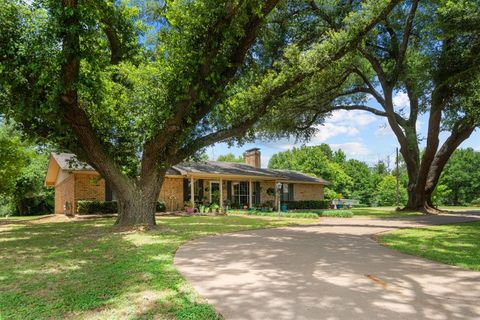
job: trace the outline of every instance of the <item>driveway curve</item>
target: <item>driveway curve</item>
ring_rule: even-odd
[[[480,273],[429,261],[403,254],[380,245],[370,238],[376,233],[403,228],[479,220],[480,216],[463,214],[395,219],[323,219],[319,225],[250,231],[204,238],[182,246],[175,255],[175,265],[196,290],[227,319],[411,319],[480,319]]]

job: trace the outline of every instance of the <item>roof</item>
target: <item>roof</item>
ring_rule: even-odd
[[[257,168],[246,164],[229,162],[206,161],[202,162],[184,162],[174,166],[168,170],[166,174],[170,176],[185,176],[190,174],[207,175],[241,176],[260,177],[269,180],[282,180],[287,181],[320,184],[329,184],[329,182],[323,179],[305,174],[297,171],[288,170]],[[46,185],[52,185],[58,172],[51,167],[53,158],[61,170],[72,171],[95,171],[94,168],[87,164],[78,160],[74,154],[70,153],[52,153],[47,174]]]
[[[185,162],[171,168],[178,172],[177,175],[198,174],[217,174],[241,176],[241,175],[250,176],[255,176],[274,179],[290,181],[323,184],[329,184],[329,182],[321,178],[311,176],[297,171],[291,170],[268,169],[258,168],[242,163],[223,162],[211,161],[207,161],[203,162]]]
[[[270,170],[266,169],[258,168],[245,164],[241,163],[226,162],[208,161],[202,162],[188,162],[180,163],[172,168],[176,170],[182,175],[194,173],[201,174],[214,174],[237,175],[257,176],[273,178],[277,178],[276,174]]]
[[[51,157],[52,156],[62,170],[77,171],[94,171],[95,169],[86,163],[78,160],[75,154],[69,153],[52,153]]]

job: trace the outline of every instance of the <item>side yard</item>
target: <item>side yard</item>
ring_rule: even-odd
[[[173,267],[173,256],[178,247],[189,240],[209,235],[244,230],[313,223],[319,220],[263,217],[163,217],[158,219],[158,230],[147,232],[119,232],[112,227],[113,219],[68,222],[28,221],[14,222],[0,226],[0,319],[102,319],[217,319],[214,309],[198,296]]]
[[[381,243],[399,251],[409,254],[423,257],[432,260],[469,269],[477,271],[480,271],[480,221],[475,222],[455,224],[450,225],[436,226],[425,228],[405,229],[383,234],[379,238]]]

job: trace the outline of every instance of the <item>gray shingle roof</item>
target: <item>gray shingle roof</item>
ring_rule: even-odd
[[[256,168],[242,163],[207,161],[204,162],[184,162],[172,167],[167,171],[167,175],[185,175],[193,173],[200,174],[213,174],[239,176],[255,176],[269,179],[275,179],[289,181],[324,184],[329,184],[331,183],[321,178],[311,176],[297,171],[288,170]],[[63,170],[80,171],[94,171],[94,168],[87,164],[78,160],[74,154],[68,153],[54,153],[52,155]]]
[[[77,159],[75,154],[69,153],[52,153],[53,158],[54,158],[60,167],[60,168],[64,170],[79,171],[94,171],[94,168],[87,164],[87,163],[80,161]]]

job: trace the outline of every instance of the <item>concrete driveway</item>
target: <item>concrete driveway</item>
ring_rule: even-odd
[[[205,238],[190,243],[180,248],[175,256],[175,265],[197,291],[227,319],[355,319],[480,319],[480,273],[432,262],[406,255],[379,245],[370,237],[375,233],[401,228],[477,220],[480,216],[462,214],[412,218],[372,220],[366,219],[322,219],[319,225],[252,231]]]

